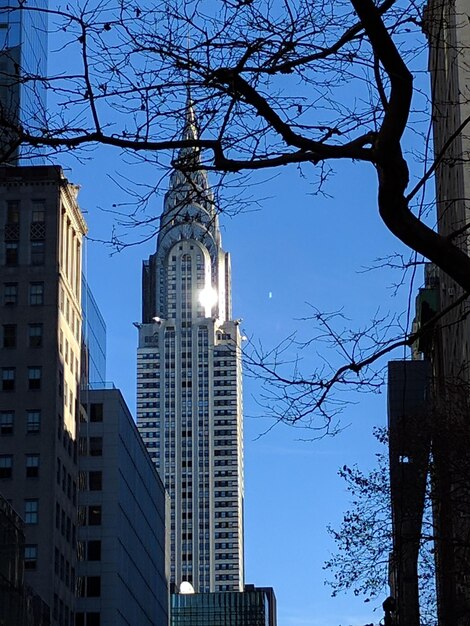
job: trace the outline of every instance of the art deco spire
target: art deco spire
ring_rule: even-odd
[[[185,123],[182,135],[182,140],[198,140],[199,136],[198,130],[197,128],[196,119],[193,102],[189,94],[188,95],[186,103],[185,118]],[[182,149],[183,152],[185,150],[194,152],[199,155],[199,150],[196,148],[189,148],[185,149]],[[181,151],[179,156],[182,156]]]
[[[209,184],[207,173],[202,166],[200,158],[200,148],[193,146],[181,148],[174,162],[174,169],[170,177],[169,189],[165,197],[164,209],[161,220],[159,242],[170,229],[189,223],[198,223],[219,240],[220,236],[217,221],[217,213],[215,208],[213,194]],[[188,94],[185,111],[185,120],[181,138],[190,141],[196,141],[199,136],[193,102]]]

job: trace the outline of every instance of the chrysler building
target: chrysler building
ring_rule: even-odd
[[[200,155],[197,148],[180,149],[177,161],[180,166],[190,166],[189,172],[182,167],[172,172],[161,218],[156,251],[143,265],[143,323],[139,325],[139,339],[137,373],[137,414],[140,433],[170,495],[171,582],[178,586],[185,580],[198,592],[243,590],[243,448],[242,390],[239,322],[231,319],[231,286],[230,257],[222,248],[217,210],[205,170],[199,169]],[[192,105],[188,101],[183,139],[196,139],[198,135]]]

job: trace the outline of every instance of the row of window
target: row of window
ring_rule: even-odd
[[[79,525],[84,526],[86,525],[91,526],[97,526],[101,525],[102,517],[102,509],[101,505],[86,505],[84,506],[80,506],[78,510],[78,521]]]
[[[20,216],[25,214],[24,207],[22,211],[19,199],[7,200],[6,213],[6,225],[20,224]],[[44,224],[45,220],[45,210],[46,200],[42,198],[37,199],[32,199],[31,222],[33,224]]]
[[[77,448],[78,448],[76,440],[72,438],[72,436],[65,426],[62,416],[59,413],[58,418],[58,423],[57,436],[58,440],[62,443],[64,449],[70,458],[76,463],[77,461]]]
[[[71,591],[75,592],[75,570],[64,556],[59,550],[56,546],[55,550],[54,565],[54,569],[55,573],[62,581]]]
[[[79,376],[79,366],[78,359],[75,355],[72,348],[67,339],[64,340],[64,336],[62,328],[60,329],[59,334],[59,350],[60,354],[64,356],[65,363],[69,365],[70,363],[70,368],[71,372],[76,374],[77,380]]]
[[[63,492],[75,506],[77,499],[77,486],[71,475],[67,470],[66,466],[62,463],[60,458],[57,456],[56,473],[56,479],[57,485],[61,487]]]
[[[103,480],[102,477],[102,471],[87,471],[89,472],[82,471],[79,475],[79,487],[80,491],[102,491]]]
[[[30,390],[41,390],[42,374],[42,367],[38,366],[27,366],[27,388]],[[1,370],[1,387],[2,391],[14,391],[16,383],[16,367],[3,367]]]
[[[79,442],[79,454],[82,456],[102,456],[103,452],[103,438],[99,436],[93,437],[80,437]]]
[[[32,306],[44,305],[44,282],[40,281],[38,282],[30,282],[28,286],[28,304]],[[3,303],[6,305],[13,306],[18,304],[19,294],[19,286],[17,282],[8,282],[3,284]]]
[[[86,541],[79,541],[77,547],[77,552],[79,560],[96,561],[101,561],[101,540],[90,540]]]
[[[91,403],[88,405],[84,405],[84,408],[88,416],[90,422],[103,422],[103,403]]]
[[[100,612],[77,612],[75,615],[75,626],[100,626],[101,622],[100,617]]]
[[[77,584],[77,597],[101,597],[101,576],[87,576],[85,577],[79,577]]]
[[[56,502],[55,521],[56,530],[60,530],[62,536],[70,543],[72,547],[76,547],[76,527],[72,520],[66,512],[60,505],[59,502]]]
[[[32,265],[39,266],[44,265],[45,259],[45,240],[33,240],[29,242],[29,263]],[[20,249],[19,242],[16,240],[10,240],[5,242],[5,266],[12,267],[19,265],[20,255],[19,256]]]
[[[33,324],[28,324],[27,329],[27,333],[25,336],[28,347],[36,348],[42,346],[43,338],[43,324],[39,323],[35,323]],[[2,346],[5,348],[15,348],[17,345],[17,324],[7,324],[2,326]]]
[[[4,436],[13,435],[15,428],[15,411],[2,411],[0,414],[0,436]],[[40,432],[41,416],[41,411],[37,409],[26,410],[26,420],[25,429],[27,434],[36,434]]]
[[[40,454],[25,454],[25,474],[27,478],[39,478]],[[8,455],[2,454],[0,457],[0,478],[12,478],[13,474],[13,455]]]
[[[53,616],[54,620],[58,620],[59,626],[73,626],[74,619],[73,615],[73,611],[68,607],[62,599],[59,599],[58,595],[54,592],[53,612]]]
[[[73,305],[65,293],[64,289],[61,285],[59,288],[59,308],[65,318],[68,325],[75,337],[78,342],[80,338],[80,321],[78,317],[75,312]]]

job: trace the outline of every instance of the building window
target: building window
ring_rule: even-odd
[[[19,224],[20,208],[19,200],[12,200],[7,202],[7,224]]]
[[[89,472],[88,481],[88,487],[90,491],[101,491],[102,489],[102,472],[100,471],[91,471]]]
[[[87,542],[87,551],[86,556],[87,560],[92,561],[101,561],[101,540],[91,540]]]
[[[38,323],[36,324],[28,324],[28,331],[29,347],[41,347],[43,339],[43,325]]]
[[[102,507],[99,505],[89,505],[85,506],[79,507],[78,516],[78,520],[80,525],[90,525],[97,526],[101,525],[102,511]]]
[[[26,499],[25,502],[25,509],[24,520],[26,524],[38,524],[38,499]]]
[[[31,478],[37,478],[39,475],[39,463],[40,459],[39,454],[27,454],[26,457],[26,477]]]
[[[4,283],[4,304],[12,306],[17,304],[18,288],[18,283]]]
[[[103,441],[102,437],[90,437],[89,440],[89,452],[90,456],[102,456],[102,453]]]
[[[33,544],[25,545],[25,551],[24,566],[26,570],[35,570],[37,566],[38,550],[38,546]]]
[[[33,224],[39,223],[43,224],[45,221],[45,200],[33,200],[32,221]]]
[[[26,430],[28,434],[36,433],[40,433],[41,412],[38,410],[27,410],[27,421]]]
[[[75,615],[75,626],[100,626],[101,623],[100,618],[100,613],[96,612],[77,612]]]
[[[2,368],[2,391],[11,391],[15,389],[15,368]]]
[[[87,512],[87,521],[88,525],[101,525],[102,511],[101,506],[97,505],[89,505]]]
[[[11,478],[12,474],[13,460],[13,455],[0,455],[0,478]]]
[[[13,411],[4,411],[0,413],[0,435],[9,435],[13,434],[14,415]]]
[[[34,367],[28,367],[28,388],[31,390],[37,390],[41,388],[41,376],[42,372],[40,367],[32,366]]]
[[[85,597],[99,597],[101,594],[101,580],[100,576],[89,576],[84,578],[84,587]],[[86,623],[88,626],[88,619]]]
[[[90,406],[90,422],[102,422],[103,420],[103,404],[101,403],[91,403]]]
[[[5,243],[5,264],[8,266],[16,266],[18,263],[18,241],[10,241]]]
[[[30,241],[30,255],[31,265],[39,266],[40,265],[44,265],[45,259],[45,241],[41,240],[36,241]]]
[[[12,348],[16,347],[16,334],[17,326],[14,324],[7,324],[3,326],[3,348]]]
[[[30,283],[29,290],[29,304],[35,306],[44,304],[44,282],[34,282]]]

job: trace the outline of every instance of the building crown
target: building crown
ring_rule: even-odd
[[[197,146],[185,146],[180,149],[174,163],[174,169],[171,174],[168,191],[165,196],[164,209],[161,217],[159,242],[169,230],[190,223],[197,223],[215,236],[216,240],[220,239],[217,216],[213,195],[206,172],[201,162],[201,149]],[[199,135],[193,101],[188,94],[185,110],[185,120],[181,138],[186,141],[198,141]]]

